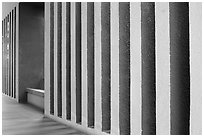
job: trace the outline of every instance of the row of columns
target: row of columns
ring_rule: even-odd
[[[201,14],[201,8],[200,3],[124,3],[75,3],[45,3],[45,115],[79,124],[86,128],[90,128],[98,131],[113,134],[201,134],[201,127],[195,128],[196,123],[201,123],[201,116],[196,118],[195,113],[201,114],[201,110],[195,109],[197,104],[201,103],[201,83],[195,86],[198,79],[198,73],[195,69],[199,67],[199,63],[195,63],[195,59],[201,61],[201,54],[199,53],[201,46],[201,31],[197,29],[201,20],[196,18],[196,14]],[[181,119],[182,123],[178,123]]]
[[[16,24],[17,15],[16,17],[17,12],[17,8],[15,7],[2,21],[2,61],[3,66],[2,69],[3,74],[2,77],[2,90],[4,94],[9,96],[13,98],[16,98],[16,58],[16,30],[17,28],[16,26],[17,22]]]

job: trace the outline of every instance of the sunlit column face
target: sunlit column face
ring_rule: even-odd
[[[7,59],[9,59],[9,42],[7,45]]]
[[[9,32],[9,22],[7,22],[7,29]]]
[[[9,44],[7,44],[7,50],[9,50]]]

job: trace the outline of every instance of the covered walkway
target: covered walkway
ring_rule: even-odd
[[[2,134],[5,135],[85,135],[85,133],[83,133],[72,128],[49,119],[44,117],[43,112],[40,110],[28,104],[20,104],[16,102],[8,97],[2,94]]]

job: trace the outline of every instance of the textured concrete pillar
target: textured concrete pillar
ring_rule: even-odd
[[[58,115],[58,111],[57,106],[58,108],[58,101],[57,103],[58,99],[57,97],[58,95],[58,63],[57,65],[58,57],[58,41],[57,43],[58,35],[58,28],[57,23],[58,25],[57,20],[58,22],[57,17],[58,14],[57,9],[57,2],[55,2],[54,5],[54,115],[56,116]]]
[[[12,87],[13,89],[12,82],[12,34],[11,36],[12,32],[12,26],[11,28],[12,24],[12,15],[10,11],[9,16],[9,68],[10,66],[9,71],[10,75],[9,80],[10,84],[9,85],[10,88],[9,93],[10,97],[12,97]]]
[[[7,70],[6,57],[6,43],[5,45],[6,37],[5,39],[6,35],[6,16],[4,19],[4,49],[5,53],[4,51],[5,61],[4,59],[5,63],[4,61],[5,65],[5,95],[7,91]]]
[[[8,48],[9,46],[8,55],[8,84],[9,82],[8,87],[8,95],[11,96],[12,88],[12,83],[11,85],[12,79],[11,81],[12,76],[11,69],[12,71],[11,63],[12,59],[11,61],[11,53],[12,49],[11,44],[11,15],[9,12],[8,17],[8,29],[7,27],[8,31]]]
[[[67,113],[66,108],[66,88],[67,90],[66,83],[66,75],[67,77],[66,67],[67,63],[66,65],[66,4],[64,1],[62,4],[62,32],[61,30],[62,34],[62,52],[61,56],[62,60],[62,118],[66,120]]]
[[[100,131],[102,130],[102,111],[101,104],[102,100],[101,93],[101,64],[102,66],[101,60],[102,56],[101,58],[101,3],[97,2],[95,3],[94,4],[94,46],[94,54],[95,52],[94,61],[94,68],[95,74],[94,80],[95,80],[94,84],[95,98],[95,125],[94,123],[95,129],[96,129]]]
[[[8,95],[9,88],[8,84],[9,86],[8,77],[9,76],[8,73],[9,71],[7,70],[9,69],[8,66],[8,45],[7,47],[8,41],[8,37],[7,39],[8,32],[7,27],[8,29],[8,16],[6,16],[6,20],[5,24],[6,28],[4,29],[6,29],[5,34],[6,32],[5,36],[6,35],[5,41],[6,45],[5,43],[6,49],[6,95]]]
[[[7,35],[8,35],[7,32],[8,34],[7,29],[8,24],[7,26],[8,20],[8,16],[6,16],[5,19],[5,41],[6,55],[6,95],[8,95],[8,51],[7,40],[8,42]]]
[[[11,85],[12,88],[11,93],[12,98],[13,96],[13,90],[14,92],[13,87],[14,89],[13,82],[13,73],[14,75],[13,70],[14,70],[13,67],[13,61],[14,63],[13,58],[13,9],[11,12],[11,64],[12,70],[11,68],[12,73],[11,71],[12,75],[11,82],[12,80]]]
[[[49,115],[50,113],[50,108],[51,104],[50,99],[51,99],[50,97],[51,93],[50,95],[51,90],[50,79],[51,75],[50,74],[50,68],[52,67],[50,63],[50,49],[51,51],[50,46],[50,24],[51,26],[50,21],[51,21],[50,18],[50,3],[46,2],[48,3],[45,3],[45,31],[44,35],[45,39],[44,43],[45,48],[44,57],[45,58],[44,67],[45,72],[44,75],[45,79],[44,83],[45,82],[44,86],[45,90],[44,103],[45,108],[44,111],[45,115]]]
[[[76,34],[75,36],[76,32],[76,6],[75,2],[72,2],[71,5],[71,19],[70,17],[71,21],[71,120],[74,122],[76,122]]]
[[[10,74],[9,79],[9,96],[12,97],[12,87],[13,89],[12,82],[12,15],[10,11],[9,16],[9,31],[8,29],[9,37],[9,76]]]
[[[4,20],[6,22],[4,23],[5,29],[5,35],[4,40],[5,54],[5,88],[6,90],[5,91],[6,96],[8,92],[8,51],[7,40],[8,42],[7,37],[7,19],[8,21],[7,17],[7,15]]]
[[[11,12],[11,43],[12,49],[11,53],[12,55],[11,56],[12,60],[11,58],[12,62],[11,60],[12,68],[12,92],[11,90],[12,99],[14,96],[14,64],[13,66],[14,60],[14,54],[13,41],[13,32],[14,34],[13,27],[13,9]]]
[[[6,42],[7,48],[7,94],[9,97],[10,91],[10,82],[9,81],[10,73],[9,69],[10,71],[9,64],[9,53],[10,49],[9,42],[9,31],[8,33],[9,29],[8,31],[9,25],[9,15],[7,15],[7,24],[6,22],[7,26],[6,28],[7,32],[7,35],[6,33],[7,39],[7,44]]]
[[[16,54],[16,75],[15,73],[16,79],[15,78],[16,86],[16,99],[19,103],[19,3],[16,7],[16,42],[15,40],[16,44],[16,52],[15,50]]]
[[[190,72],[191,76],[190,81],[191,81],[190,90],[190,132],[191,135],[201,135],[202,133],[202,85],[202,80],[201,82],[202,76],[202,29],[202,17],[201,19],[202,13],[202,3],[196,3],[192,2],[190,3],[189,4],[189,13],[190,33]]]
[[[13,23],[14,31],[14,35],[13,33],[14,37],[14,98],[16,98],[16,89],[17,91],[16,82],[16,49],[17,51],[16,44],[17,46],[16,40],[16,36],[17,38],[16,33],[16,29],[17,31],[16,24],[17,24],[16,21],[17,16],[16,13],[16,6],[14,9],[14,25]]]
[[[142,131],[142,121],[141,123],[142,118],[141,111],[142,113],[142,108],[141,100],[142,102],[141,94],[142,96],[141,87],[142,83],[141,81],[142,77],[141,72],[141,3],[137,2],[131,2],[130,5],[130,131],[131,135],[140,135]]]
[[[82,125],[87,127],[88,125],[88,84],[87,86],[88,82],[87,71],[88,73],[87,64],[87,2],[82,2],[81,5],[81,31],[82,37],[81,44],[82,48],[81,50],[82,54],[81,58],[82,62],[81,64],[82,72],[82,91],[83,89],[82,96]]]
[[[119,125],[119,3],[113,2],[111,4],[110,18],[111,22],[111,134],[120,134]]]
[[[170,133],[170,47],[169,26],[169,4],[167,3],[156,3],[155,6],[155,25],[156,31],[155,29],[156,39],[156,89],[156,134],[159,135],[169,135]]]

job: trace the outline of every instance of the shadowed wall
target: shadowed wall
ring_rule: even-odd
[[[44,4],[42,3],[20,3],[19,8],[19,39],[19,102],[25,102],[26,100],[26,88],[30,87],[31,88],[37,88],[44,89],[43,81],[44,73],[44,66],[43,68],[44,62]]]

